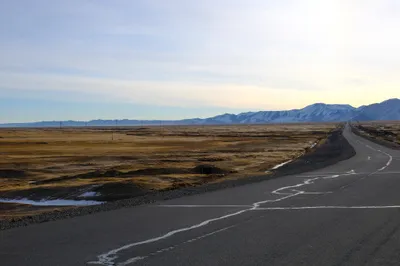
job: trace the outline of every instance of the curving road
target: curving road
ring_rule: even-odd
[[[353,158],[321,170],[293,176],[288,176],[263,182],[162,202],[157,204],[113,211],[8,230],[0,232],[0,264],[9,266],[108,265],[319,265],[400,265],[400,151],[395,151],[370,142],[353,134],[347,127],[344,134],[357,153]]]

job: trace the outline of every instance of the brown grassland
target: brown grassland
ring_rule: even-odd
[[[290,160],[308,151],[313,143],[322,142],[337,125],[333,124],[284,124],[276,125],[196,126],[93,128],[0,129],[0,198],[27,197],[32,199],[51,198],[77,199],[84,191],[95,191],[100,193],[96,200],[112,200],[130,197],[152,191],[197,185],[209,182],[216,182],[229,178],[244,178],[248,176],[263,174],[277,164]],[[21,212],[13,212],[12,204],[0,204],[0,218],[21,215]],[[23,207],[23,215],[54,208]]]
[[[400,121],[374,121],[372,122],[362,123],[358,124],[359,127],[366,132],[375,137],[383,140],[390,141],[395,143],[400,144]]]

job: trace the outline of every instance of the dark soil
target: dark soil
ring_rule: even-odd
[[[140,196],[145,194],[149,192],[149,190],[147,190],[136,185],[131,182],[121,183],[122,182],[114,183],[108,183],[95,188],[92,191],[98,192],[101,195],[95,197],[95,200],[100,201],[114,201],[128,198]]]
[[[19,204],[11,203],[0,203],[0,211],[4,211],[13,210],[17,207],[22,205]]]
[[[216,174],[226,174],[230,173],[230,171],[224,170],[213,165],[198,165],[192,169],[192,173],[197,174],[215,175]]]

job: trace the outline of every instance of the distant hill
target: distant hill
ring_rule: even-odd
[[[130,120],[126,119],[120,120],[105,120],[77,121],[62,121],[61,126],[66,127],[101,126],[128,126],[151,125],[200,125],[223,124],[254,124],[277,123],[325,122],[337,122],[353,120],[362,121],[385,120],[400,120],[400,99],[391,99],[383,102],[355,108],[349,105],[330,104],[318,103],[307,106],[301,109],[296,109],[285,111],[269,111],[249,112],[237,114],[224,114],[213,117],[202,119],[198,118],[179,120]],[[18,123],[0,124],[0,127],[59,127],[61,121],[42,121],[44,122],[24,123]]]

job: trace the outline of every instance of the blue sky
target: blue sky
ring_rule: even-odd
[[[171,119],[212,116],[218,113],[299,108],[315,102],[346,103],[357,106],[399,97],[400,43],[400,2],[395,0],[298,0],[251,0],[247,1],[237,0],[144,0],[67,0],[17,0],[0,2],[0,122],[15,122],[64,119],[85,120],[103,118]]]

